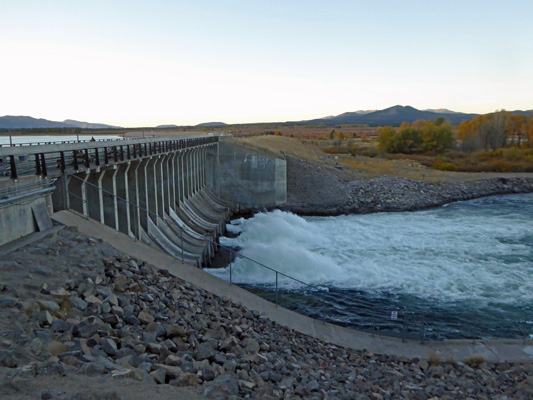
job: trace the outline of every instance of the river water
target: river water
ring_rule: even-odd
[[[221,243],[236,248],[243,255],[311,285],[305,286],[278,274],[278,291],[276,296],[276,273],[238,257],[231,265],[231,280],[288,308],[341,325],[388,334],[436,339],[447,338],[485,338],[504,337],[519,338],[533,334],[533,194],[490,197],[452,204],[436,209],[415,212],[385,213],[331,217],[302,217],[280,211],[258,214],[252,218],[233,221],[228,229],[240,235],[234,238],[222,238]],[[209,271],[228,281],[229,268]]]

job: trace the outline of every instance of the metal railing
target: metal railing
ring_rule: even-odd
[[[329,305],[326,297],[327,291],[323,286],[310,284],[247,256],[232,248],[214,241],[208,236],[204,234],[204,240],[213,245],[220,251],[226,251],[229,255],[229,262],[227,266],[229,277],[228,281],[229,285],[239,285],[235,279],[234,264],[237,259],[245,260],[265,270],[273,273],[272,293],[256,293],[272,302],[277,306],[282,306],[294,291],[294,283],[300,289],[305,287],[306,297],[311,293],[311,298],[318,306],[319,311],[310,316],[314,317],[324,322],[338,324],[338,322],[327,317],[327,312]],[[373,310],[370,329],[361,328],[361,330],[376,334],[384,334],[380,327],[386,324],[392,327],[388,333],[400,337],[405,341],[409,339],[419,339],[421,343],[427,340],[427,322],[404,310],[397,310],[381,310]],[[179,230],[181,242],[181,256],[179,260],[183,263],[191,258],[185,254],[183,243],[184,228],[174,221],[163,217],[139,205],[102,188],[75,175],[69,173],[68,176],[77,179],[109,196],[127,204],[135,209],[137,217],[142,212],[154,218],[163,221]],[[291,285],[281,285],[281,277],[293,284],[293,288],[283,288]],[[68,194],[84,202],[88,201],[72,192],[68,191]],[[389,315],[388,322],[384,321]],[[375,319],[379,314],[379,320]],[[285,295],[285,302],[282,300]]]
[[[142,137],[122,137],[118,136],[114,138],[109,138],[101,139],[103,138],[94,137],[90,139],[79,139],[59,140],[53,141],[49,140],[45,141],[39,141],[25,142],[15,143],[12,141],[12,137],[18,137],[10,135],[10,143],[0,143],[0,148],[4,147],[16,147],[29,146],[48,145],[61,144],[84,143],[101,142],[123,140],[131,140],[147,138],[152,138],[157,137],[154,135]],[[73,135],[65,135],[68,136],[75,136]]]
[[[139,159],[169,152],[183,150],[199,146],[218,142],[218,136],[208,136],[195,138],[173,139],[164,139],[139,143],[130,143],[126,140],[123,144],[115,144],[106,146],[104,142],[116,142],[116,140],[103,140],[99,142],[86,141],[87,147],[81,149],[32,153],[30,145],[27,154],[17,155],[9,154],[0,158],[0,176],[8,176],[15,180],[21,175],[33,175],[47,176],[51,171],[60,172],[70,169],[77,171],[85,169],[115,164],[122,162]]]
[[[277,306],[282,306],[310,316],[319,320],[337,325],[346,325],[329,315],[334,308],[334,299],[328,299],[328,289],[321,285],[314,285],[301,280],[270,266],[246,256],[234,248],[213,241],[211,237],[204,235],[204,240],[217,248],[220,256],[224,251],[228,255],[226,264],[227,278],[229,285],[238,285],[272,302]],[[365,314],[364,322],[359,325],[356,329],[367,332],[373,335],[382,335],[398,337],[403,341],[412,340],[417,340],[421,343],[440,338],[433,331],[424,314],[414,312],[403,306],[393,307],[385,307],[370,303],[367,308],[358,310],[361,315]],[[235,264],[239,258],[273,274],[271,284],[256,285],[243,283],[243,280],[236,279]],[[136,211],[137,216],[142,212],[152,217],[163,221],[179,230],[181,242],[181,262],[184,263],[191,258],[186,254],[183,244],[184,229],[174,221],[163,217],[139,205],[125,199],[85,180],[85,184],[95,188],[112,197],[133,207]],[[529,339],[533,339],[531,329],[528,329],[533,323],[528,320],[527,315],[533,315],[531,311],[525,310],[522,338],[524,342]],[[301,298],[294,300],[295,296],[310,299],[314,304],[312,310],[308,313],[297,306]],[[82,181],[83,179],[73,174],[68,174],[70,176]],[[70,191],[69,194],[83,200],[83,199]],[[478,339],[470,337],[474,342]],[[266,291],[260,290],[267,287]],[[285,279],[285,284],[281,283]]]
[[[29,184],[21,185],[17,185],[1,189],[0,190],[0,209],[8,207],[15,204],[23,204],[35,200],[35,198],[49,195],[55,188],[54,184],[57,179],[52,179],[50,180],[44,180]]]

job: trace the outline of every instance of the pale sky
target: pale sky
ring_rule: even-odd
[[[445,108],[466,112],[485,113],[500,109],[533,109],[533,0],[492,1],[326,0],[242,0],[208,1],[150,0],[106,1],[0,0],[0,115],[26,115],[54,120],[72,119],[131,127],[170,124],[184,125],[215,121],[230,123],[291,121],[316,118],[362,109],[381,109],[399,104],[420,108]]]

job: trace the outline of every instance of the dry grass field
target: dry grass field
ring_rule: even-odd
[[[237,137],[230,140],[238,145],[277,156],[281,156],[282,152],[287,155],[309,161],[324,163],[333,166],[337,163],[341,166],[359,172],[356,177],[363,178],[374,178],[383,176],[400,177],[419,180],[424,180],[440,182],[451,182],[477,180],[495,177],[532,177],[533,173],[469,173],[437,170],[424,166],[414,159],[390,159],[379,156],[373,157],[358,155],[353,156],[349,154],[332,154],[324,153],[323,150],[333,146],[333,141],[328,139],[301,139],[275,135],[261,136]],[[363,147],[371,147],[376,145],[373,138],[368,142],[363,142],[358,138],[356,139],[349,139],[353,145]]]

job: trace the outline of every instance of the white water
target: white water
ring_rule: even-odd
[[[407,294],[438,303],[466,302],[479,305],[496,304],[521,305],[533,302],[533,194],[495,197],[454,204],[434,210],[415,212],[305,218],[279,211],[257,215],[250,219],[235,221],[232,230],[242,232],[237,238],[221,240],[223,244],[241,247],[241,254],[308,283],[360,290],[371,293]],[[232,266],[233,282],[253,284],[274,283],[275,273],[255,265],[250,261],[239,259]],[[209,271],[228,280],[228,270]],[[287,284],[286,280],[280,278],[280,285]]]

